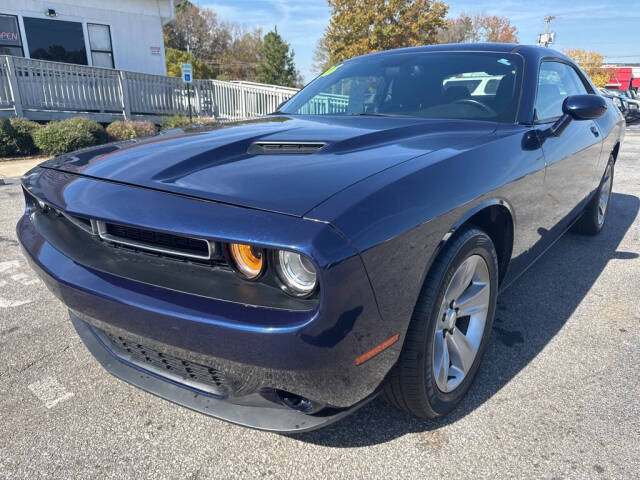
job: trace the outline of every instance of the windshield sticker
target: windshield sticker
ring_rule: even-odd
[[[507,59],[503,58],[499,60],[498,59],[498,63],[500,63],[504,65],[509,66],[511,65],[511,62]]]
[[[335,65],[330,68],[322,74],[321,73],[321,77],[325,77],[330,75],[340,68],[343,64],[337,64],[339,65]]]

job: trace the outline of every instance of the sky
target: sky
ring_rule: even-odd
[[[556,49],[579,48],[598,51],[606,56],[606,61],[640,62],[640,5],[634,7],[635,0],[624,2],[603,0],[444,0],[450,7],[448,16],[454,17],[463,12],[472,14],[483,13],[508,17],[517,28],[520,44],[535,44],[539,33],[543,32],[545,27],[543,18],[549,15],[558,17],[552,23],[551,29],[556,32]],[[213,9],[221,20],[234,22],[250,29],[258,27],[265,33],[277,25],[278,31],[294,50],[296,65],[307,83],[316,76],[312,70],[313,56],[316,44],[328,24],[330,10],[325,0],[194,0],[195,4]]]

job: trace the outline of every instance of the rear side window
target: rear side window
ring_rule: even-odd
[[[545,121],[554,119],[562,115],[562,105],[565,98],[572,95],[587,94],[588,92],[582,80],[573,68],[567,64],[553,61],[542,62],[539,73],[537,94],[535,108],[535,116],[537,121]]]

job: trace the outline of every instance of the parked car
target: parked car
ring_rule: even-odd
[[[613,104],[617,107],[626,118],[629,116],[629,106],[625,98],[615,94],[612,90],[607,89],[603,88],[598,89],[602,95],[606,97],[611,99]]]
[[[449,87],[462,86],[466,87],[471,96],[495,95],[497,89],[502,78],[501,76],[490,76],[481,72],[480,74],[474,73],[448,78],[444,80],[443,85],[445,90]]]
[[[357,57],[331,68],[270,115],[257,120],[190,130],[182,134],[100,146],[51,159],[21,179],[27,208],[16,229],[27,259],[54,294],[69,308],[72,323],[90,351],[107,370],[127,382],[192,409],[242,425],[280,432],[304,431],[324,426],[349,414],[380,393],[394,405],[417,417],[432,418],[447,414],[462,400],[475,378],[490,337],[498,295],[569,228],[595,235],[605,226],[617,154],[623,139],[625,120],[571,59],[553,50],[522,45],[476,44],[407,48]],[[480,73],[500,80],[494,94],[474,95],[467,87],[446,87],[449,79]],[[323,102],[327,92],[341,92],[346,102]]]
[[[629,111],[632,116],[636,117],[640,115],[640,100],[636,96],[634,92],[630,90],[618,90],[618,95],[625,99],[629,107]]]
[[[629,91],[623,90],[618,90],[608,89],[607,91],[611,93],[609,94],[621,99],[626,104],[628,111],[627,117],[635,117],[640,115],[640,101],[634,98]]]

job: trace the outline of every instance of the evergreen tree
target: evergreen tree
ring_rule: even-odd
[[[283,40],[277,31],[277,27],[264,36],[263,43],[259,56],[259,63],[257,69],[257,76],[259,82],[277,85],[295,87],[299,76],[294,64],[294,53],[290,48],[289,44]]]

